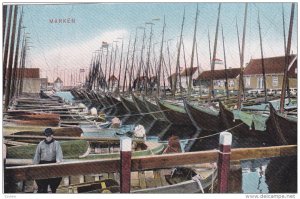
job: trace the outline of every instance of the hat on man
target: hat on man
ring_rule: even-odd
[[[46,128],[44,131],[44,135],[47,136],[53,135],[54,133],[52,129],[50,128]]]

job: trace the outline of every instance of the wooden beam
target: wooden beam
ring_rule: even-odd
[[[61,136],[52,136],[57,140],[80,140],[95,141],[102,142],[100,141],[107,142],[118,142],[121,140],[117,137],[79,137]],[[41,140],[45,139],[45,136],[41,136],[25,135],[6,135],[2,136],[6,139],[9,139],[14,138],[19,140],[26,139],[24,140],[32,139],[37,140]],[[133,142],[144,142],[144,140],[138,139],[132,139]]]
[[[48,178],[52,177],[65,176],[80,175],[97,174],[107,172],[119,172],[119,158],[114,158],[116,159],[89,160],[70,162],[65,162],[57,164],[51,164],[35,165],[11,167],[5,168],[5,176],[16,181]],[[193,152],[170,154],[149,156],[137,157],[132,157],[131,167],[131,171],[135,171],[165,168],[170,168],[189,165],[216,162],[218,157],[218,150],[210,150],[208,151]],[[231,161],[255,159],[297,155],[297,145],[288,145],[284,146],[263,147],[255,148],[242,148],[232,149],[231,154]]]

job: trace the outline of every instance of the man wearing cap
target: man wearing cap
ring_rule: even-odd
[[[57,163],[62,162],[63,158],[63,155],[61,147],[58,141],[56,141],[53,137],[54,131],[50,128],[46,128],[44,131],[44,135],[46,136],[45,140],[41,141],[38,145],[36,149],[35,155],[33,161],[34,164],[40,164]],[[48,193],[48,186],[49,184],[52,192],[52,193],[56,193],[56,190],[60,183],[62,179],[61,177],[58,178],[40,179],[36,181],[38,188],[38,193]]]

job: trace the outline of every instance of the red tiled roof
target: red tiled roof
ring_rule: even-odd
[[[265,72],[267,74],[282,73],[284,72],[285,60],[285,56],[277,56],[279,57],[274,57],[264,58],[264,62]],[[262,64],[261,59],[251,59],[250,63],[247,65],[244,71],[244,75],[251,75],[258,74],[262,74]],[[289,77],[296,77],[295,69],[297,68],[297,59],[292,66],[289,71]],[[290,62],[291,62],[295,55],[291,55],[289,61]]]
[[[240,68],[229,68],[231,69],[227,69],[227,77],[231,79],[234,78],[236,78],[240,73]],[[225,78],[225,69],[221,69],[223,70],[214,70],[214,80],[226,79]],[[202,80],[210,80],[211,78],[211,70],[207,71],[203,71],[196,79],[197,80],[201,79]]]
[[[23,71],[24,72],[23,75],[24,78],[40,78],[40,69],[38,68],[26,68],[22,69],[18,68],[17,71],[17,77],[19,77],[19,73]]]

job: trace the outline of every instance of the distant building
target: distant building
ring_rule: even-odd
[[[63,82],[60,77],[56,77],[58,78],[54,81],[53,88],[55,91],[61,91],[63,87]]]
[[[238,77],[240,73],[240,68],[230,68],[225,71],[227,72],[228,88],[230,90],[237,90],[238,88]],[[214,89],[225,90],[226,74],[224,69],[220,70],[214,70],[214,76],[213,81],[214,85]],[[211,79],[212,78],[212,74],[211,70],[206,70],[208,71],[204,71],[196,78],[197,84],[207,88],[209,88]]]
[[[179,76],[178,74],[177,79],[177,84],[176,88],[179,89],[180,85],[180,80],[178,79],[181,78],[181,84],[182,88],[187,89],[188,87],[190,75],[192,75],[192,89],[194,86],[194,82],[198,75],[199,75],[197,71],[198,71],[198,69],[197,67],[193,67],[192,69],[189,67],[180,71],[180,77]],[[169,83],[170,81],[171,89],[174,89],[175,83],[176,73],[172,73],[168,78]]]
[[[264,64],[266,79],[266,89],[281,89],[283,80],[285,63],[285,56],[274,57],[264,58]],[[249,63],[246,67],[244,71],[244,81],[245,89],[261,89],[264,87],[263,84],[262,63],[262,59],[251,59]],[[290,67],[288,71],[289,83],[289,88],[297,87],[297,57],[294,59],[296,55],[291,55],[289,59],[289,63]],[[293,59],[295,61],[292,63]]]
[[[17,78],[17,80],[20,80],[20,78],[23,78],[23,81],[22,92],[27,93],[39,93],[41,88],[41,82],[40,73],[40,69],[38,68],[18,68],[16,72]]]

